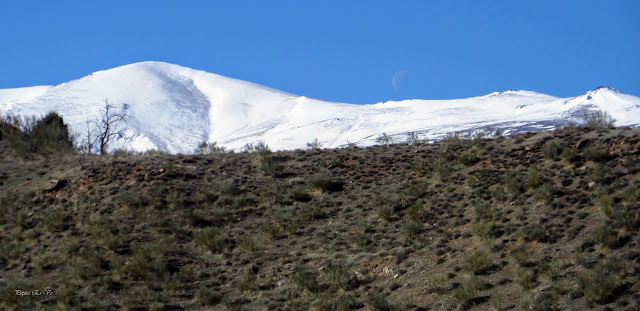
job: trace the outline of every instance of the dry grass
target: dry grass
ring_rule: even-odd
[[[63,154],[19,160],[0,146],[0,229],[0,309],[18,310],[35,309],[309,310],[324,310],[527,309],[633,309],[639,307],[638,258],[640,211],[640,129],[593,130],[575,128],[494,140],[453,136],[440,143],[391,144],[366,148],[322,149],[270,152],[265,144],[253,148],[255,152],[172,156],[160,153],[83,156]],[[69,180],[63,189],[47,193],[42,190],[52,178]],[[15,290],[29,290],[52,289],[53,295],[17,296]],[[581,141],[589,141],[586,147],[574,147]]]

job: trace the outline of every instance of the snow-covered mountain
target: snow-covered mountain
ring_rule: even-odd
[[[385,133],[398,142],[403,141],[411,131],[423,138],[436,139],[450,132],[500,131],[505,134],[550,129],[578,121],[580,115],[587,109],[604,109],[617,119],[616,125],[640,126],[640,97],[625,94],[608,87],[602,87],[573,98],[560,98],[529,91],[506,91],[472,98],[451,100],[415,100],[393,101],[368,105],[359,105],[321,101],[280,91],[252,83],[162,62],[141,62],[94,73],[80,79],[54,86],[41,86],[0,90],[0,112],[26,116],[43,115],[50,111],[57,111],[75,132],[81,133],[86,126],[86,120],[97,116],[106,99],[124,109],[129,117],[127,124],[130,140],[119,140],[109,145],[111,150],[118,148],[131,148],[137,151],[157,149],[173,153],[190,153],[202,141],[215,142],[232,150],[240,150],[247,145],[263,141],[275,150],[304,148],[307,143],[317,138],[325,147],[339,147],[352,142],[362,146],[375,144],[378,137]]]

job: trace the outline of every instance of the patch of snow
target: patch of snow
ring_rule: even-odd
[[[594,90],[573,98],[560,98],[530,91],[512,90],[464,99],[444,100],[404,100],[365,105],[328,102],[291,94],[249,82],[162,62],[142,62],[96,72],[83,78],[58,85],[0,90],[0,110],[21,115],[43,115],[52,110],[57,111],[75,132],[82,132],[87,120],[97,116],[106,99],[124,108],[129,116],[126,126],[132,137],[130,141],[118,140],[109,145],[109,149],[128,148],[139,151],[156,149],[172,153],[191,153],[201,141],[217,142],[231,150],[240,150],[247,145],[263,141],[275,150],[305,148],[307,143],[317,138],[326,147],[341,147],[350,142],[364,146],[376,144],[376,138],[385,133],[398,141],[403,140],[410,131],[433,140],[455,131],[470,132],[492,129],[511,134],[527,130],[547,129],[576,122],[578,117],[587,109],[604,109],[617,119],[617,125],[640,125],[640,98],[622,93],[609,87]]]

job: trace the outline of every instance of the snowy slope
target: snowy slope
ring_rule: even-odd
[[[603,87],[573,98],[560,98],[529,91],[508,91],[470,98],[453,100],[410,100],[363,105],[327,102],[290,94],[252,83],[161,62],[142,62],[94,73],[83,78],[58,85],[0,90],[0,112],[8,112],[20,115],[42,115],[50,111],[58,111],[74,131],[81,132],[85,128],[86,120],[97,116],[106,98],[125,109],[130,118],[126,124],[131,141],[119,140],[109,145],[110,149],[131,148],[138,151],[157,149],[174,153],[189,153],[202,141],[217,142],[232,150],[240,150],[248,144],[264,141],[274,150],[304,148],[306,143],[316,138],[326,147],[340,147],[350,142],[365,145],[375,144],[377,138],[384,132],[398,142],[403,141],[409,131],[434,140],[449,132],[498,131],[508,134],[525,131],[549,129],[575,122],[585,109],[605,109],[618,120],[617,125],[640,126],[640,98]]]

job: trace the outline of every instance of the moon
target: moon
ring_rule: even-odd
[[[400,70],[393,75],[391,81],[392,87],[396,93],[399,91],[404,81],[408,75],[409,70]]]

